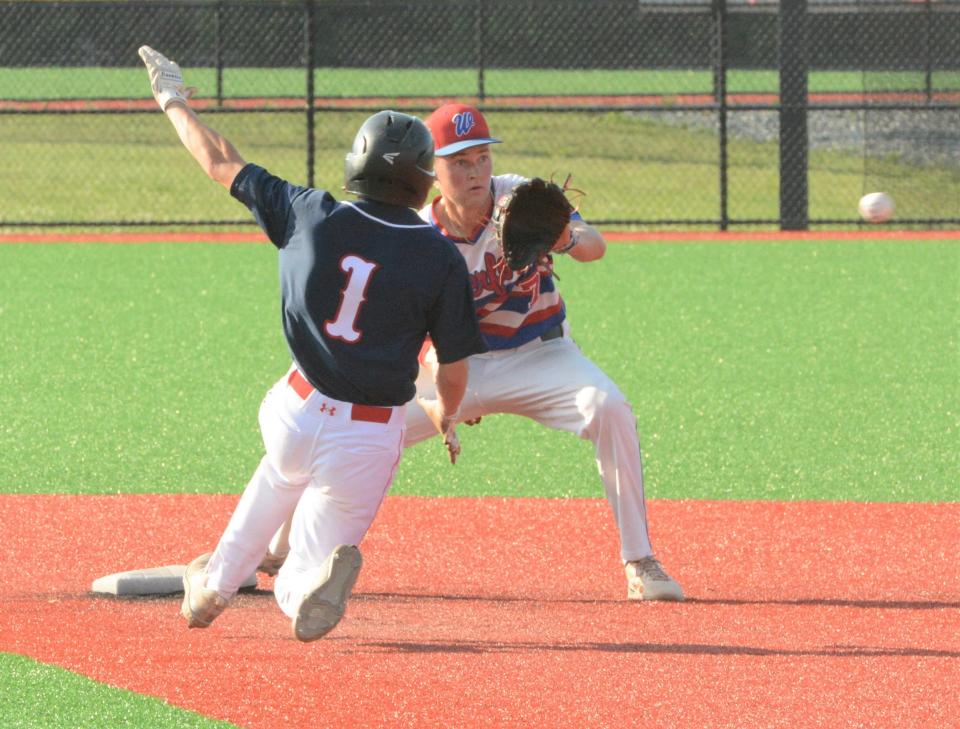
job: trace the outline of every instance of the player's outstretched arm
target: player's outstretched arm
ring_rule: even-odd
[[[210,178],[229,189],[236,176],[246,163],[229,141],[202,121],[187,104],[194,90],[184,86],[181,69],[177,64],[148,46],[142,46],[138,52],[147,69],[154,98],[170,120],[183,144]]]
[[[467,358],[456,362],[438,365],[435,374],[436,399],[418,398],[419,403],[444,439],[444,443],[447,448],[451,463],[454,465],[461,449],[456,430],[459,408],[466,390],[469,369]]]
[[[193,110],[182,103],[175,103],[167,106],[166,113],[184,145],[209,177],[229,190],[237,174],[247,164],[232,144],[224,137],[200,120]]]
[[[565,253],[576,260],[582,262],[596,261],[604,256],[606,249],[606,242],[600,232],[582,220],[572,220],[555,245],[553,251],[560,253]]]

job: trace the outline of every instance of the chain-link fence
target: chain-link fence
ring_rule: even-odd
[[[598,224],[643,227],[832,226],[857,224],[856,202],[863,193],[882,189],[894,197],[901,228],[960,224],[960,0],[756,0],[385,0],[306,0],[287,2],[233,0],[217,2],[0,2],[0,226],[249,225],[249,216],[198,173],[153,102],[136,48],[148,43],[181,63],[188,83],[201,90],[196,106],[245,156],[294,181],[340,190],[343,157],[359,124],[373,110],[398,107],[424,116],[442,102],[458,98],[481,106],[501,144],[496,149],[496,171],[559,177],[572,172],[586,218]]]

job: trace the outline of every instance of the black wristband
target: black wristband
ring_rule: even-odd
[[[567,245],[560,249],[554,250],[553,253],[560,254],[566,254],[576,246],[579,242],[579,237],[576,231],[571,230],[570,237],[569,241]]]

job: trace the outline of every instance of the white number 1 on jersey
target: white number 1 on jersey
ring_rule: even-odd
[[[354,343],[361,338],[361,332],[354,328],[360,308],[366,299],[365,294],[370,278],[379,265],[354,255],[348,255],[341,260],[340,267],[347,275],[347,282],[341,293],[340,303],[335,319],[326,321],[324,327],[327,334],[331,337],[343,340],[349,343]]]

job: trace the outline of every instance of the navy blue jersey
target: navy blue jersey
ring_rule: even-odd
[[[231,194],[247,206],[279,252],[279,264],[283,328],[294,362],[317,390],[333,398],[358,404],[387,406],[402,405],[413,398],[418,367],[417,357],[426,334],[430,335],[441,363],[449,363],[486,350],[476,319],[465,262],[455,247],[419,218],[413,210],[369,200],[338,202],[326,191],[295,186],[250,163],[242,169],[232,184]]]

